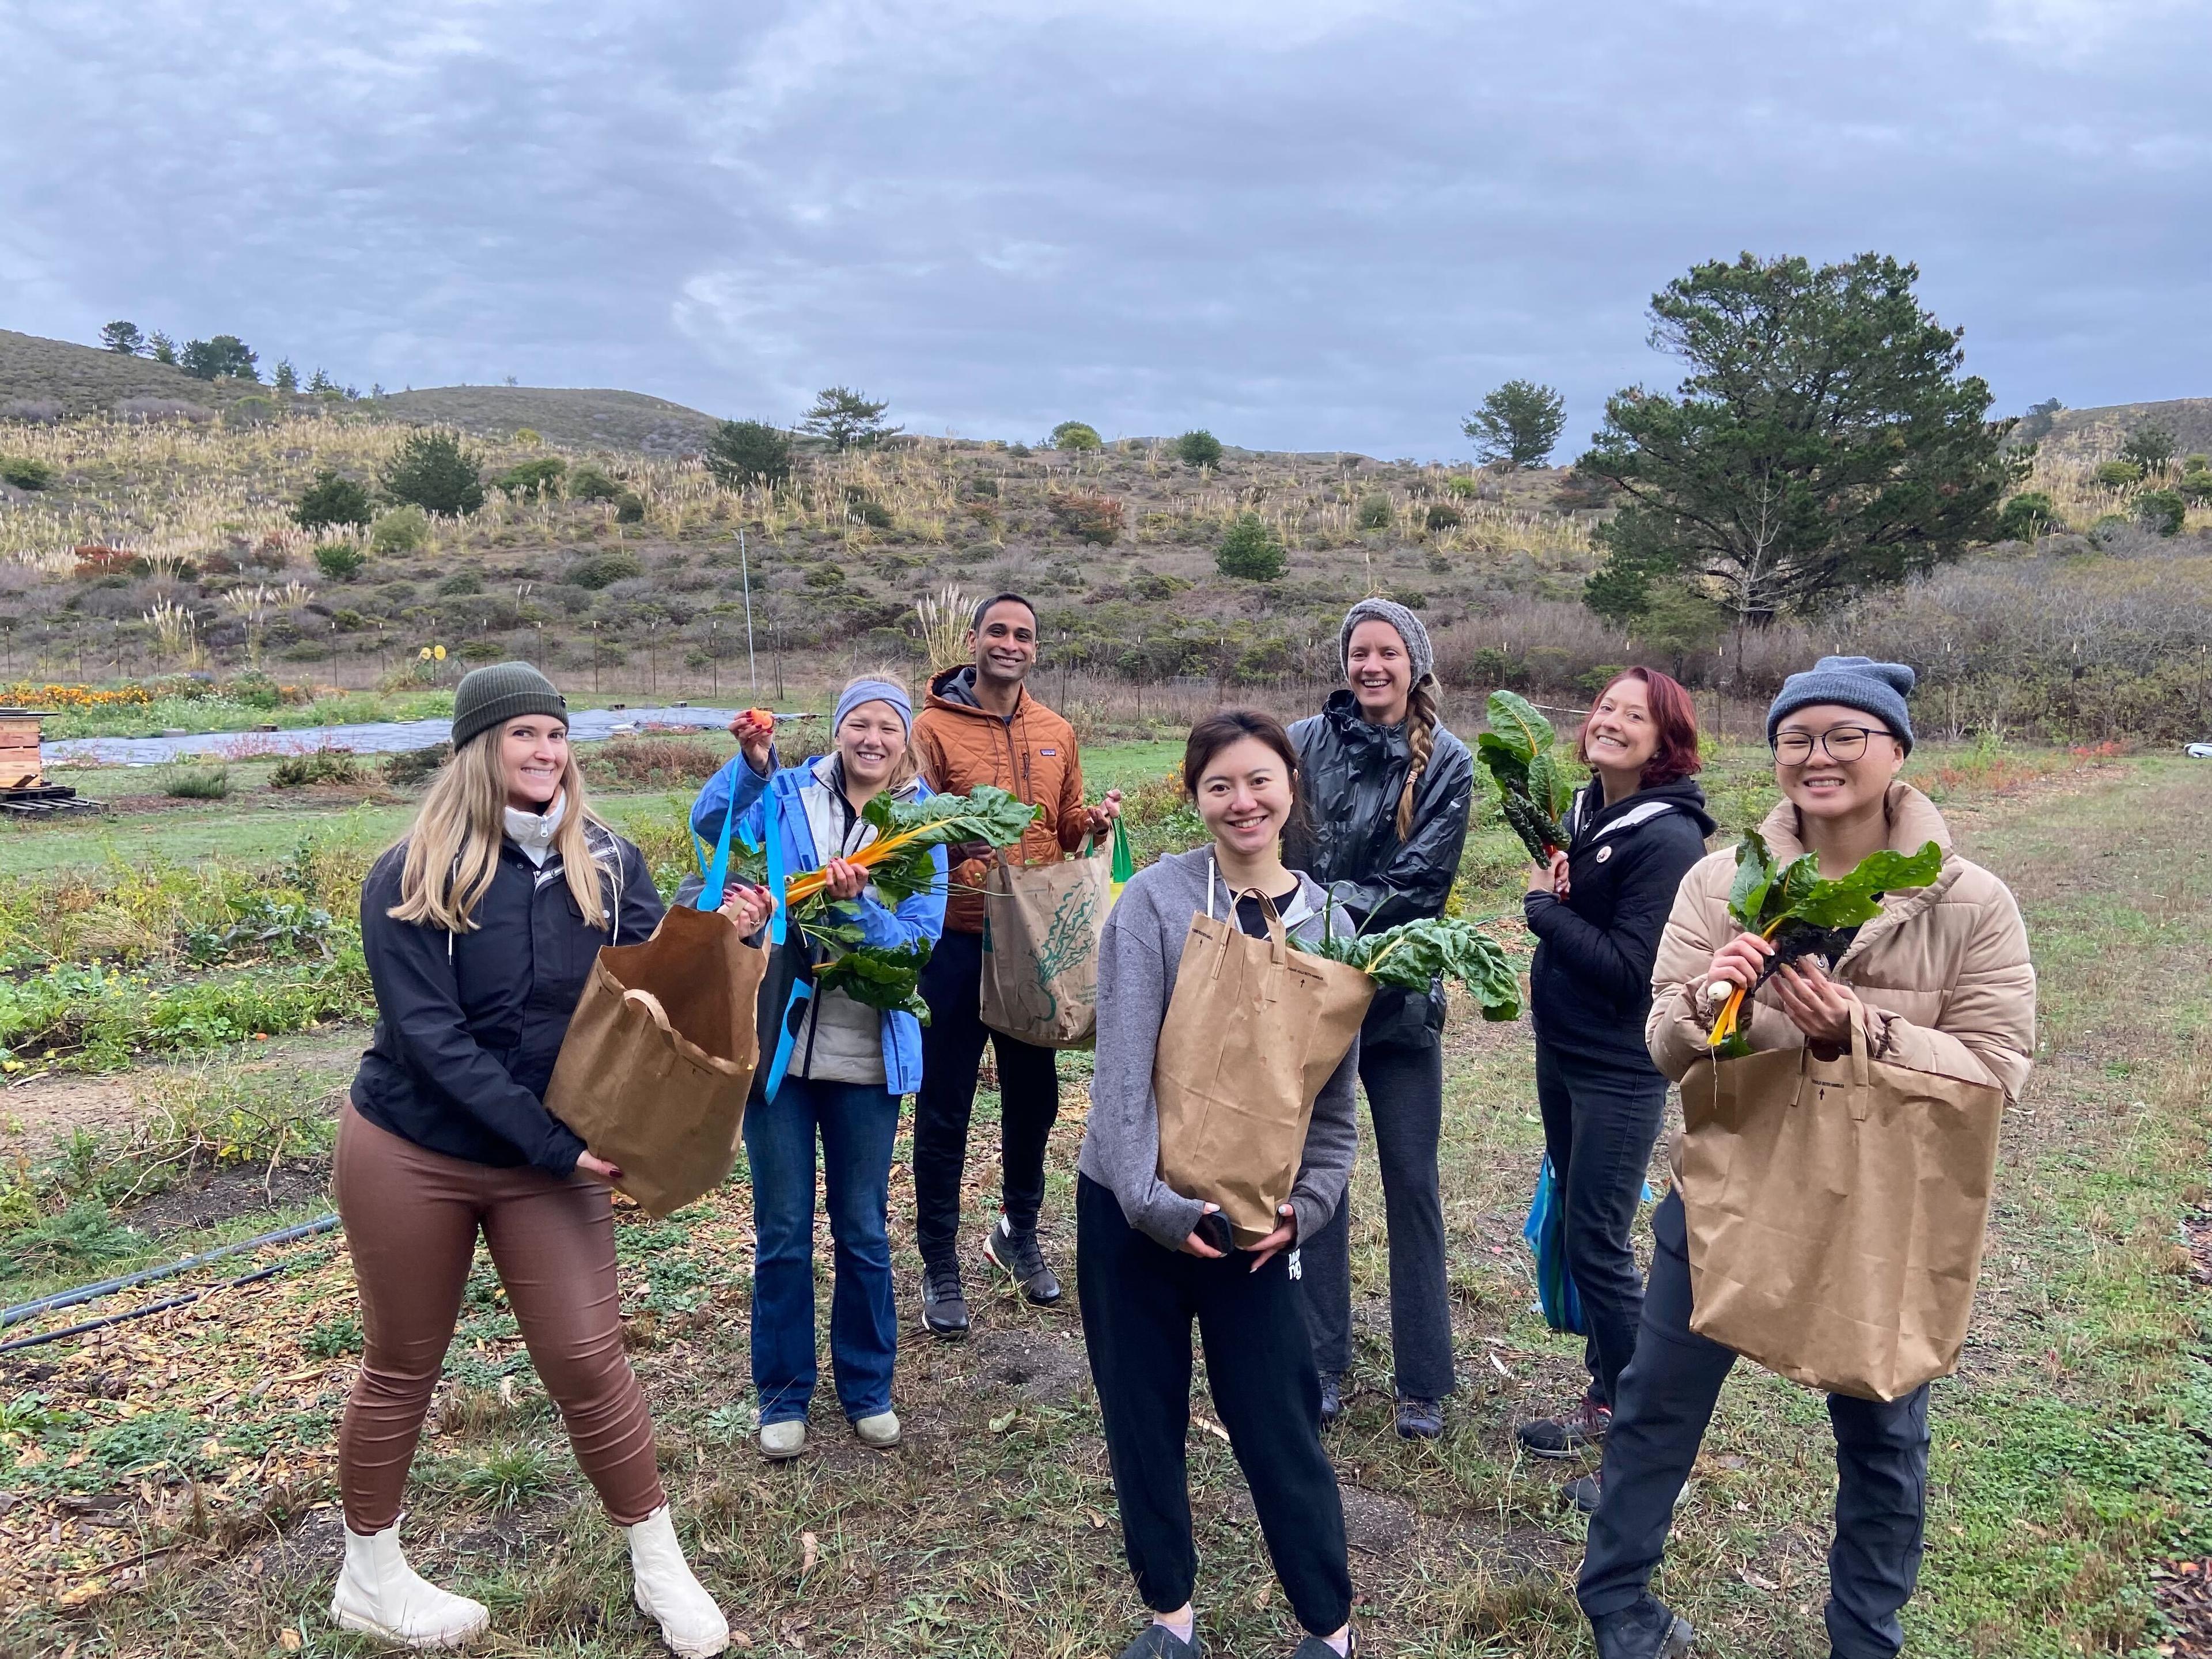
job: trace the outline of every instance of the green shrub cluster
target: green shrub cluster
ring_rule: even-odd
[[[0,455],[0,480],[25,491],[40,491],[51,487],[57,475],[54,468],[49,464],[34,457]]]

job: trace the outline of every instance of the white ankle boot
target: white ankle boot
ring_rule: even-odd
[[[344,1530],[345,1559],[330,1608],[335,1625],[412,1648],[450,1647],[465,1643],[488,1627],[489,1610],[475,1601],[448,1593],[421,1578],[409,1566],[399,1546],[397,1522],[380,1533],[365,1536]]]
[[[729,1644],[729,1629],[725,1616],[685,1564],[673,1527],[670,1510],[665,1504],[642,1522],[625,1528],[629,1539],[635,1580],[634,1598],[640,1611],[659,1621],[664,1643],[682,1659],[708,1659],[724,1651]]]

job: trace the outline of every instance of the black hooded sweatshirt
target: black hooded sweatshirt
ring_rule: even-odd
[[[1640,791],[1607,808],[1601,781],[1593,779],[1577,796],[1566,818],[1571,892],[1564,902],[1545,892],[1529,892],[1525,902],[1526,923],[1540,940],[1531,969],[1531,1012],[1538,1039],[1573,1052],[1650,1065],[1645,1042],[1645,1022],[1651,1001],[1651,975],[1660,939],[1683,877],[1705,854],[1705,838],[1716,829],[1698,785],[1688,778]]]

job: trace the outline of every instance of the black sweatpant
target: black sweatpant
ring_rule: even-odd
[[[1452,1393],[1455,1378],[1438,1164],[1443,1092],[1441,1043],[1361,1047],[1358,1066],[1374,1128],[1388,1234],[1395,1387],[1402,1396],[1439,1401]],[[1352,1355],[1349,1249],[1350,1188],[1333,1218],[1300,1249],[1303,1297],[1319,1370],[1340,1376],[1349,1369]]]
[[[1737,1355],[1690,1329],[1691,1288],[1683,1201],[1676,1192],[1664,1200],[1654,1216],[1655,1253],[1635,1354],[1623,1375],[1604,1451],[1601,1503],[1589,1527],[1577,1597],[1591,1620],[1627,1608],[1641,1599],[1662,1554],[1674,1507],[1695,1461],[1723,1382]],[[1913,1592],[1922,1555],[1928,1452],[1926,1386],[1896,1401],[1882,1403],[1831,1394],[1827,1405],[1836,1439],[1838,1480],[1826,1625],[1837,1659],[1890,1659],[1903,1648],[1899,1612]]]
[[[1535,1044],[1535,1079],[1547,1147],[1564,1201],[1568,1265],[1589,1326],[1584,1359],[1591,1379],[1589,1396],[1600,1404],[1612,1405],[1620,1374],[1635,1350],[1644,1289],[1630,1241],[1653,1147],[1664,1117],[1667,1082],[1644,1056],[1620,1059],[1574,1050],[1538,1038]]]
[[[1059,1104],[1055,1052],[991,1031],[980,1019],[981,935],[949,931],[941,936],[920,977],[920,991],[932,1014],[922,1032],[923,1078],[915,1097],[914,1151],[917,1247],[926,1264],[955,1261],[967,1140],[985,1042],[995,1048],[1000,1099],[1003,1208],[1015,1228],[1035,1227],[1043,1198],[1045,1153]]]
[[[1127,1559],[1146,1607],[1170,1613],[1192,1600],[1196,1569],[1186,1462],[1192,1370],[1191,1322],[1195,1318],[1204,1347],[1213,1403],[1248,1484],[1271,1559],[1295,1614],[1310,1633],[1329,1636],[1348,1622],[1351,1591],[1345,1524],[1335,1474],[1319,1440],[1319,1377],[1287,1267],[1287,1253],[1279,1253],[1255,1273],[1243,1251],[1213,1261],[1167,1249],[1129,1226],[1112,1191],[1086,1176],[1078,1176],[1078,1290],[1091,1372],[1098,1393]]]

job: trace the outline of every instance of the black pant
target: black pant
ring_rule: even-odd
[[[1395,1386],[1401,1395],[1439,1401],[1454,1389],[1454,1358],[1438,1165],[1443,1092],[1441,1044],[1361,1047],[1358,1066],[1374,1127],[1388,1233]],[[1331,1222],[1300,1247],[1303,1296],[1319,1370],[1340,1376],[1349,1369],[1352,1358],[1349,1241],[1351,1195],[1349,1188]]]
[[[1564,1205],[1567,1262],[1589,1326],[1585,1353],[1592,1400],[1609,1406],[1635,1347],[1644,1291],[1630,1240],[1654,1144],[1664,1117],[1667,1082],[1646,1059],[1613,1059],[1564,1048],[1538,1038],[1534,1073],[1546,1142]]]
[[[1127,1559],[1146,1607],[1170,1613],[1191,1600],[1196,1570],[1186,1462],[1192,1370],[1191,1321],[1195,1317],[1204,1347],[1212,1401],[1246,1480],[1276,1574],[1300,1623],[1314,1635],[1332,1635],[1347,1622],[1352,1593],[1340,1488],[1318,1435],[1319,1379],[1283,1252],[1255,1273],[1242,1251],[1213,1261],[1167,1249],[1129,1226],[1112,1191],[1086,1176],[1078,1176],[1078,1286],[1089,1359],[1100,1403]]]
[[[1043,1198],[1045,1150],[1059,1109],[1055,1052],[992,1032],[980,1019],[981,941],[980,934],[947,932],[940,938],[920,977],[920,991],[932,1014],[922,1033],[923,1077],[915,1097],[914,1148],[917,1246],[925,1263],[949,1263],[956,1258],[962,1184],[969,1125],[983,1048],[988,1039],[995,1048],[1000,1101],[1003,1208],[1015,1228],[1035,1227]]]
[[[1577,1592],[1582,1607],[1592,1620],[1636,1604],[1662,1557],[1674,1503],[1693,1465],[1722,1385],[1736,1357],[1733,1352],[1690,1330],[1691,1287],[1682,1200],[1671,1193],[1654,1216],[1655,1254],[1635,1355],[1623,1376],[1604,1451],[1601,1500],[1591,1522]],[[1904,1642],[1898,1614],[1913,1591],[1922,1556],[1928,1451],[1927,1387],[1888,1404],[1832,1395],[1827,1404],[1836,1440],[1838,1482],[1826,1622],[1832,1649],[1838,1659],[1892,1659]]]

